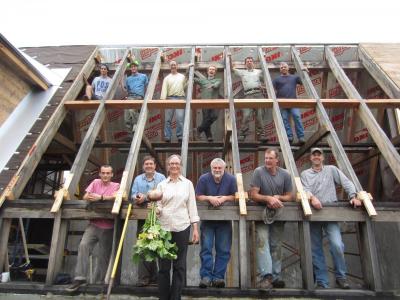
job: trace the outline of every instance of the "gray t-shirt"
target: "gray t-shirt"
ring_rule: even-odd
[[[292,192],[292,183],[290,175],[285,169],[278,167],[276,175],[271,175],[267,170],[266,166],[260,166],[254,170],[251,181],[250,186],[260,188],[259,194],[271,196],[276,195],[284,195],[285,193]]]
[[[111,78],[107,76],[108,77],[97,76],[99,77],[95,77],[92,83],[92,86],[94,90],[94,95],[97,97],[95,98],[100,100],[103,99],[104,96],[112,80]]]

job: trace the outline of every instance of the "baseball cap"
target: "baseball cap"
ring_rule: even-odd
[[[130,67],[133,65],[139,66],[140,64],[138,60],[134,60],[129,64],[129,68]]]
[[[322,154],[323,154],[323,150],[321,148],[315,147],[313,148],[311,148],[311,154],[313,154],[313,153],[318,151],[319,152]]]

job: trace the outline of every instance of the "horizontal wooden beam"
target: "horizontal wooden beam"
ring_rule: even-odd
[[[229,99],[193,99],[191,102],[191,108],[196,109],[210,108],[219,109],[225,109],[229,108]],[[265,99],[234,99],[234,106],[239,109],[244,108],[272,108],[273,100],[267,98]],[[314,108],[316,105],[316,99],[277,99],[280,108],[289,108],[293,107],[300,108]],[[141,107],[143,103],[143,100],[105,100],[106,109],[137,109]],[[358,108],[360,102],[356,99],[321,99],[323,106],[327,108]],[[179,108],[185,108],[185,100],[148,100],[148,109]],[[92,110],[97,109],[100,101],[75,100],[77,101],[68,101],[65,103],[65,107],[70,110]],[[370,99],[365,101],[370,108],[400,108],[400,99]]]

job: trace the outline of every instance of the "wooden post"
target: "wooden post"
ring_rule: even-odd
[[[302,191],[303,187],[300,180],[295,181],[295,178],[299,178],[299,174],[297,168],[286,132],[283,122],[273,85],[264,57],[261,47],[258,47],[258,54],[263,73],[264,80],[268,94],[273,100],[273,118],[280,145],[281,150],[284,158],[286,168],[291,175],[292,182],[297,191]],[[308,199],[304,193],[300,193],[301,200],[301,204],[303,209],[304,215],[307,217],[312,215],[312,212],[309,203]]]
[[[7,256],[8,250],[8,242],[11,225],[12,219],[8,218],[4,218],[2,221],[1,227],[0,246],[0,272],[4,272],[2,271],[5,270],[5,264],[9,265],[8,258],[8,254]]]
[[[71,167],[69,180],[64,183],[63,188],[59,190],[57,196],[51,209],[52,214],[58,212],[64,199],[73,199],[75,191],[85,167],[93,147],[96,138],[105,119],[106,114],[105,107],[105,100],[113,97],[117,87],[125,71],[125,65],[129,51],[127,49],[116,72],[115,73],[104,97],[100,102],[99,106],[87,131],[75,159],[72,167]]]
[[[140,148],[140,142],[142,139],[145,126],[147,120],[148,110],[147,104],[149,100],[153,98],[154,91],[159,73],[160,69],[161,61],[161,56],[162,50],[160,49],[157,56],[154,64],[152,73],[146,92],[141,110],[139,116],[135,132],[131,144],[121,182],[119,190],[117,193],[112,210],[112,214],[119,214],[119,213],[123,198],[129,195],[129,191],[133,178],[134,171],[136,167],[137,160]]]
[[[195,56],[195,47],[193,46],[191,50],[191,63],[192,65],[189,70],[189,74],[187,84],[188,84],[186,94],[186,99],[185,112],[184,121],[183,136],[181,149],[182,169],[182,175],[186,177],[187,168],[188,150],[188,146],[190,129],[191,113],[190,115],[191,108],[190,104],[192,99],[193,89],[194,70]]]
[[[313,267],[312,263],[311,246],[310,225],[310,221],[304,221],[302,222],[298,222],[299,230],[300,234],[299,238],[300,252],[300,258],[302,274],[303,283],[303,287],[308,290],[314,290]]]
[[[229,113],[231,121],[232,133],[231,139],[232,147],[232,156],[234,173],[238,181],[239,205],[240,209],[239,230],[239,254],[240,288],[245,290],[248,286],[248,269],[248,262],[247,255],[248,251],[247,246],[247,240],[246,219],[245,215],[247,215],[245,192],[243,187],[238,142],[234,101],[232,90],[231,65],[231,59],[230,55],[226,55],[229,53],[229,47],[225,46],[224,52],[225,60],[225,85],[227,96],[229,100]]]

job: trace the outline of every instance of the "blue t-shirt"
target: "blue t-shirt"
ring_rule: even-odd
[[[234,176],[228,173],[224,173],[223,177],[219,183],[216,183],[211,173],[209,171],[208,173],[201,175],[197,184],[195,191],[196,195],[217,196],[226,196],[235,194],[237,190],[236,179]]]
[[[166,179],[164,175],[160,173],[156,172],[155,173],[153,179],[149,182],[145,174],[145,173],[138,175],[135,179],[131,189],[131,197],[135,198],[138,193],[146,194],[149,191],[156,188],[158,184],[162,181]]]
[[[297,98],[296,93],[296,85],[298,84],[302,84],[300,77],[296,75],[292,75],[290,74],[288,75],[282,76],[282,75],[274,79],[273,82],[274,90],[275,88],[277,98],[293,99]]]
[[[144,97],[145,93],[145,89],[148,83],[148,77],[144,74],[140,73],[136,73],[136,75],[132,75],[126,78],[125,85],[126,87],[128,92],[128,96],[139,95],[143,97]]]

